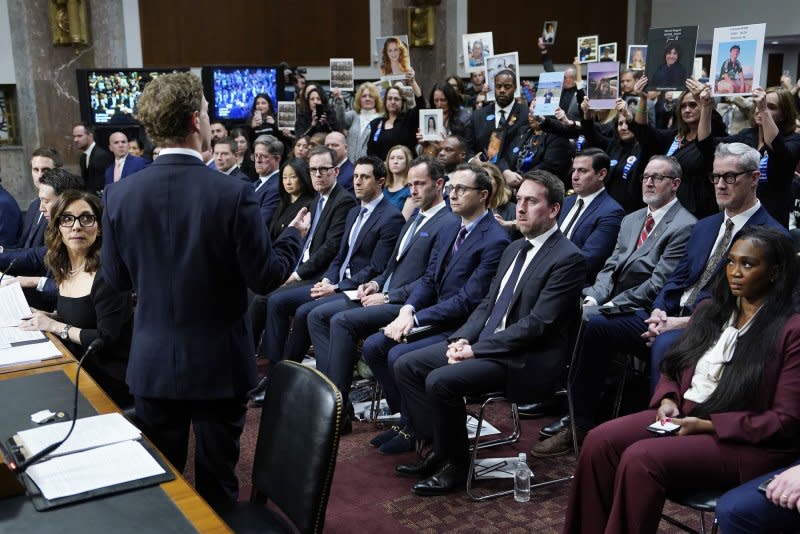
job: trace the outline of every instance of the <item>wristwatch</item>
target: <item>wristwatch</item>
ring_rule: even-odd
[[[68,333],[71,327],[71,325],[67,324],[65,324],[63,328],[59,334],[58,333],[59,337],[63,340],[67,340],[69,338]]]
[[[384,297],[383,299],[385,304],[389,304],[390,303],[390,299],[388,293],[384,293]]]

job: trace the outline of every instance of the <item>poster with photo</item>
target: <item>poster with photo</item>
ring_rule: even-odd
[[[329,62],[330,66],[330,88],[343,90],[352,91],[354,87],[353,77],[354,62],[353,58],[330,58]]]
[[[493,36],[492,32],[482,32],[462,35],[462,46],[464,61],[464,66],[467,73],[479,72],[486,68],[486,58],[494,53]]]
[[[589,63],[598,61],[599,56],[598,45],[598,35],[593,35],[591,36],[582,36],[577,38],[577,54],[580,63]]]
[[[278,128],[281,129],[283,128],[294,129],[296,120],[296,103],[293,101],[279,101],[277,105],[278,117]]]
[[[645,70],[647,50],[647,45],[629,45],[627,49],[627,68],[633,70],[637,70],[641,71]]]
[[[441,141],[445,133],[443,121],[443,109],[419,109],[419,125],[423,141],[432,141],[437,142]]]
[[[505,69],[509,69],[515,73],[516,83],[516,89],[514,95],[517,99],[521,94],[518,52],[515,51],[487,57],[487,83],[489,87],[489,92],[487,96],[487,101],[494,101],[494,79],[498,72]]]
[[[617,43],[616,42],[612,43],[599,44],[599,55],[600,53],[599,62],[608,62],[617,61]]]
[[[645,73],[648,79],[648,90],[684,90],[686,80],[692,71],[696,47],[698,26],[684,26],[682,27],[654,28],[649,30]]]
[[[551,45],[555,43],[558,21],[554,20],[545,21],[543,25],[542,35],[543,41],[546,45]]]
[[[542,116],[553,116],[559,105],[563,85],[564,72],[541,72],[536,91],[536,114]]]
[[[590,109],[613,109],[617,98],[619,98],[619,62],[598,62],[587,65],[587,91],[590,102]]]
[[[712,95],[716,96],[723,95],[749,95],[755,87],[759,85],[763,53],[766,24],[757,24],[715,28],[712,47],[712,53],[709,79],[712,83]]]
[[[406,75],[411,70],[411,61],[407,35],[392,36],[380,37],[376,39],[376,50],[378,50],[378,65],[381,78],[390,80],[405,79]]]

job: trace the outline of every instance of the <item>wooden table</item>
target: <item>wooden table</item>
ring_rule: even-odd
[[[162,489],[195,528],[202,533],[228,533],[232,532],[222,520],[185,480],[165,458],[165,463],[169,466],[176,478],[171,481],[161,484]],[[4,380],[45,373],[64,372],[74,384],[77,364],[66,349],[59,343],[66,360],[59,363],[39,362],[45,365],[12,371],[4,371],[0,376],[0,383]],[[119,409],[87,373],[82,372],[80,376],[79,387],[80,392],[99,413],[119,412]],[[169,526],[164,524],[164,532],[169,531]]]

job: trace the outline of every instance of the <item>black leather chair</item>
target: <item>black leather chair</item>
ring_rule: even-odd
[[[343,422],[343,403],[341,394],[334,384],[319,371],[294,362],[284,360],[277,364],[272,372],[263,407],[256,447],[252,479],[253,491],[249,502],[238,503],[234,509],[223,517],[236,533],[290,532],[313,533],[322,532]],[[293,523],[293,528],[276,512],[264,505],[268,499]]]
[[[715,514],[717,500],[724,494],[726,490],[698,490],[673,493],[667,495],[667,499],[679,505],[691,508],[699,512],[700,516],[700,531],[697,530],[672,517],[662,514],[662,518],[669,523],[683,530],[692,534],[706,534],[705,515],[707,513]],[[712,521],[711,534],[716,534],[718,530],[717,517],[713,517]]]

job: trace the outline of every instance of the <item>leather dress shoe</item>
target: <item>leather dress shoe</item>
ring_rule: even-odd
[[[397,473],[406,476],[422,478],[430,477],[440,469],[445,462],[445,459],[436,455],[432,450],[423,460],[415,463],[397,465],[395,469]]]
[[[539,432],[540,437],[545,438],[551,437],[558,433],[564,428],[570,426],[570,419],[569,415],[565,415],[559,419],[554,421],[548,425],[542,428]]]
[[[401,430],[390,440],[382,444],[378,449],[379,453],[387,455],[396,454],[400,454],[413,451],[415,450],[415,436],[405,431]]]
[[[256,387],[249,391],[248,395],[250,399],[254,405],[259,406],[263,405],[264,400],[266,391],[268,386],[268,379],[265,375],[259,382]]]
[[[374,437],[369,443],[372,447],[379,447],[393,438],[402,430],[398,425],[393,425],[390,429],[383,432]]]
[[[518,404],[518,411],[521,418],[537,418],[549,414],[554,414],[563,413],[560,401],[557,399],[550,399],[545,401],[526,404]]]
[[[455,464],[448,462],[437,472],[432,476],[419,482],[412,487],[412,491],[416,494],[422,496],[431,496],[442,495],[465,489],[468,471],[467,467],[461,464]]]
[[[555,435],[536,444],[531,451],[531,456],[539,458],[548,458],[560,456],[567,454],[573,451],[573,442],[571,426],[567,426]],[[579,444],[583,442],[586,432],[579,429],[577,431],[577,440]]]

